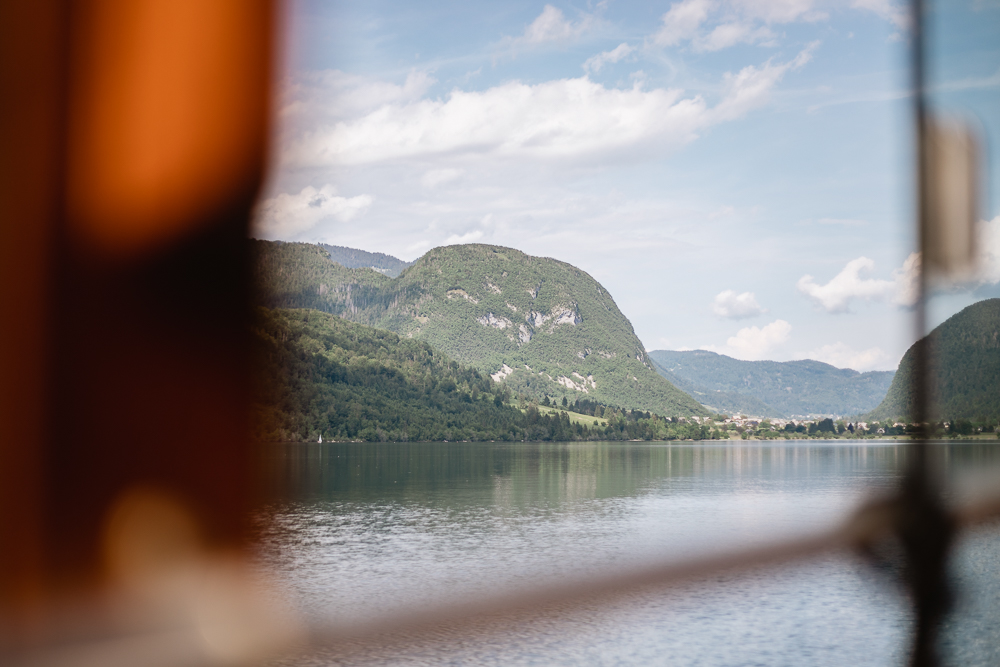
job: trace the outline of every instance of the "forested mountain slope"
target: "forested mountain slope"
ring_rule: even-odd
[[[661,371],[668,379],[677,378],[681,387],[705,405],[726,413],[734,412],[771,417],[786,417],[812,415],[855,415],[871,409],[885,396],[894,375],[893,371],[874,371],[863,373],[850,369],[842,369],[814,360],[784,362],[764,361],[743,361],[705,350],[683,351],[658,350],[649,352],[649,357],[661,367]]]
[[[259,374],[255,397],[255,424],[258,438],[265,441],[333,439],[348,440],[371,440],[524,439],[526,422],[520,410],[503,402],[503,391],[480,372],[459,365],[423,342],[401,339],[393,333],[366,327],[318,311],[258,309],[254,331]]]
[[[460,440],[599,440],[664,439],[725,437],[716,429],[707,424],[679,423],[645,412],[617,410],[589,404],[573,413],[527,403],[520,409],[508,388],[470,367],[459,364],[426,343],[349,321],[320,311],[300,309],[276,310],[257,308],[253,333],[257,370],[253,413],[256,436],[261,442],[335,440],[369,441]]]
[[[352,269],[333,262],[325,250],[315,245],[254,241],[255,277],[260,303],[269,307],[313,308],[430,343],[437,350],[506,382],[513,391],[536,397],[545,396],[583,398],[624,408],[650,411],[667,416],[707,415],[704,407],[658,375],[629,323],[605,289],[586,273],[566,263],[547,258],[532,257],[514,249],[479,244],[442,247],[430,251],[393,279],[367,268]]]
[[[382,253],[374,253],[347,247],[324,244],[319,245],[328,252],[331,260],[348,268],[370,268],[389,277],[397,277],[404,269],[413,264],[413,262],[405,262],[395,257]]]
[[[981,422],[1000,420],[1000,299],[989,299],[969,306],[936,327],[928,336],[914,344],[905,354],[886,397],[866,418],[877,420],[891,419],[910,420],[913,416],[912,378],[916,345],[929,345],[931,401],[931,418],[944,420],[969,419]]]

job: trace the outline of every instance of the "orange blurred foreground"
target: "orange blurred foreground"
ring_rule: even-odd
[[[0,8],[0,202],[0,301],[3,305],[0,345],[0,641],[24,649],[43,639],[58,611],[74,600],[151,595],[166,581],[170,591],[204,592],[204,582],[237,578],[248,513],[255,499],[254,453],[247,435],[247,303],[245,243],[250,212],[263,176],[268,130],[275,8],[271,0],[2,0]]]

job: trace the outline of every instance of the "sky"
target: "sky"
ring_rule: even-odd
[[[585,270],[609,290],[647,349],[707,349],[746,360],[810,358],[862,371],[894,369],[915,335],[912,319],[915,268],[912,119],[908,69],[909,19],[905,7],[890,0],[683,0],[679,2],[450,2],[293,0],[287,4],[270,178],[258,207],[254,235],[259,238],[329,243],[415,259],[435,246],[487,242],[561,260]],[[928,308],[933,325],[979,299],[1000,295],[1000,179],[988,167],[1000,150],[1000,0],[954,0],[931,12],[930,97],[935,112],[961,119],[981,138],[984,169],[978,271],[962,282],[937,287]]]

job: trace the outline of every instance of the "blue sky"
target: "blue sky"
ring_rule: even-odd
[[[911,120],[907,85],[907,14],[891,0],[684,0],[680,2],[296,2],[289,2],[272,177],[259,207],[257,237],[333,243],[414,259],[435,246],[471,241],[503,245],[569,262],[588,272],[608,288],[649,350],[706,348],[745,359],[814,359],[861,370],[894,368],[912,340]],[[935,14],[932,67],[935,107],[974,120],[993,155],[1000,135],[1000,2],[954,1]],[[1000,294],[1000,222],[995,175],[984,198],[981,272],[971,282],[939,290],[930,310],[936,323],[977,299]]]

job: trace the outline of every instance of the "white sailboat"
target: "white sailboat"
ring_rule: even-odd
[[[323,441],[322,434],[320,434],[318,439],[318,443],[321,444],[322,444]]]

